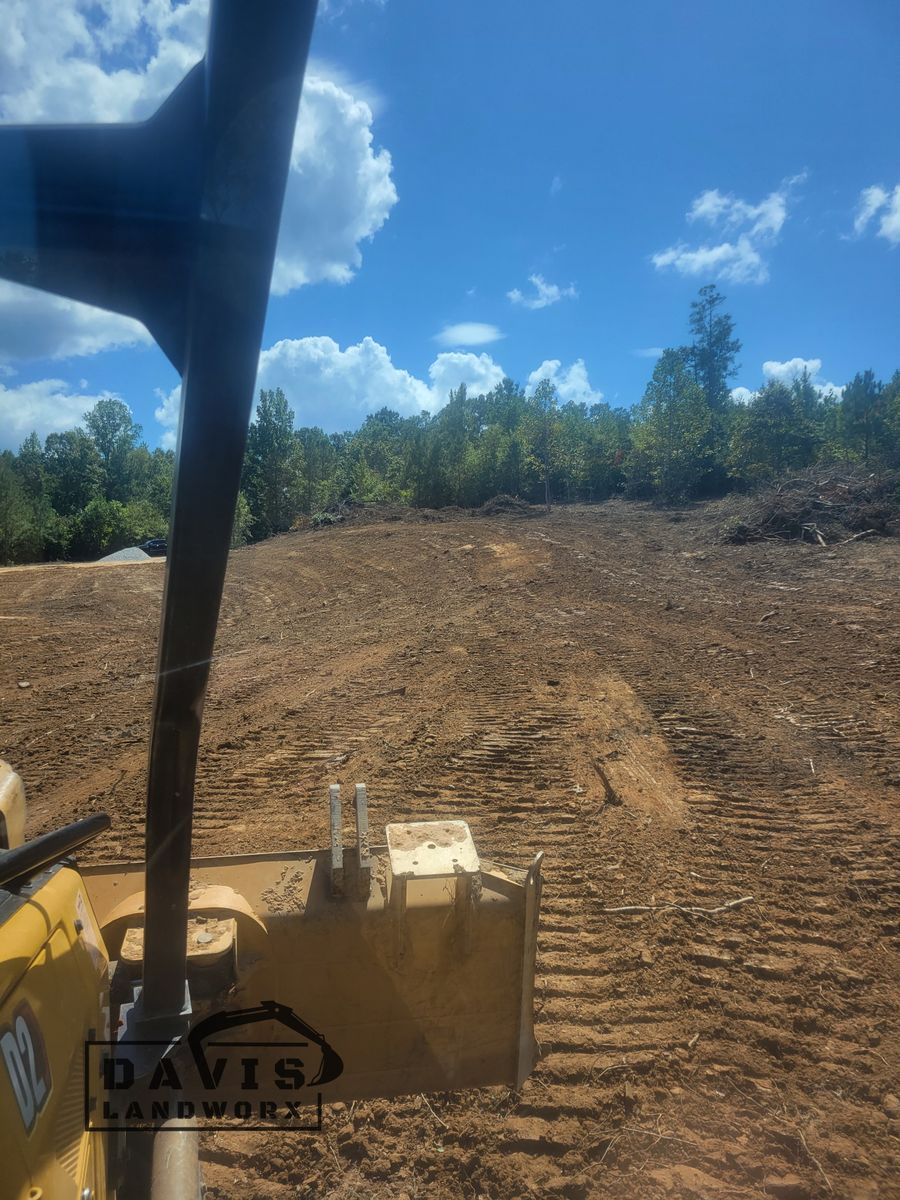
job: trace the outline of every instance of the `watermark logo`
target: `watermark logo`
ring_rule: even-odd
[[[322,1087],[341,1076],[345,1063],[326,1038],[286,1005],[268,999],[254,1008],[216,1011],[195,1022],[186,1036],[175,1041],[89,1041],[85,1043],[85,1129],[95,1132],[153,1130],[165,1122],[194,1120],[200,1128],[245,1131],[268,1129],[317,1131],[322,1129]],[[254,1027],[267,1026],[254,1037]]]

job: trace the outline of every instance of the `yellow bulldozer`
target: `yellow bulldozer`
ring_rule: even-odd
[[[135,317],[145,324],[184,379],[148,767],[145,862],[77,865],[75,852],[111,824],[102,813],[25,841],[25,789],[10,765],[0,764],[0,1150],[3,1195],[19,1200],[196,1200],[200,1196],[199,1137],[204,1129],[301,1131],[314,1137],[329,1102],[523,1082],[534,1064],[533,983],[540,890],[540,854],[526,871],[481,859],[465,821],[429,820],[389,824],[376,845],[369,837],[367,787],[329,788],[331,844],[324,849],[192,859],[191,828],[198,744],[294,130],[316,0],[213,0],[206,54],[149,121],[134,124],[0,128],[0,276]]]

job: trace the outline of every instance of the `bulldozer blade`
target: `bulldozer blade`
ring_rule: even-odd
[[[239,1072],[223,1067],[223,1055],[245,1055],[252,1044],[274,1069],[287,1052],[302,1069],[301,1099],[311,1104],[503,1084],[518,1087],[532,1069],[536,1054],[532,1014],[541,855],[526,870],[479,860],[466,823],[454,820],[388,825],[386,845],[368,847],[368,824],[357,793],[357,845],[341,849],[205,858],[192,860],[189,918],[188,974],[193,1007],[190,1047],[208,1095],[214,1058],[219,1066],[218,1096],[235,1103],[242,1097]],[[86,866],[82,872],[111,958],[139,974],[141,925],[143,920],[143,866]]]

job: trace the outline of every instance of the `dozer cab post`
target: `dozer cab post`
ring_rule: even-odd
[[[191,830],[197,751],[297,110],[315,10],[315,0],[213,0],[207,54],[149,120],[138,124],[0,128],[0,276],[141,319],[184,378],[148,771],[145,862],[75,865],[74,852],[110,824],[99,814],[25,843],[22,783],[5,764],[0,770],[0,1153],[4,1166],[4,1194],[19,1200],[148,1196],[164,1200],[198,1196],[198,1129],[318,1128],[327,1102],[522,1082],[535,1062],[532,1004],[541,856],[525,871],[482,859],[464,821],[432,819],[392,824],[370,840],[367,787],[328,790],[332,843],[325,848],[191,859]],[[298,830],[310,798],[297,795]]]

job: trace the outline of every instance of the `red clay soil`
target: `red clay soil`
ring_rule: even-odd
[[[525,1087],[337,1106],[326,1112],[326,1136],[205,1135],[209,1196],[399,1198],[664,1197],[885,1200],[900,1196],[900,1055],[898,1043],[900,752],[899,545],[874,538],[827,549],[801,545],[716,546],[702,509],[674,515],[618,504],[555,511],[551,516],[392,521],[288,535],[232,555],[204,731],[195,838],[197,853],[323,845],[326,783],[368,782],[374,829],[387,820],[464,815],[484,856],[520,864],[546,850],[536,1018],[542,1059]],[[115,821],[93,858],[140,856],[146,739],[163,568],[154,562],[102,567],[48,567],[0,572],[2,745],[29,786],[31,833],[104,807]],[[706,915],[688,912],[750,896],[751,902]],[[609,913],[629,904],[652,906],[651,913]]]

